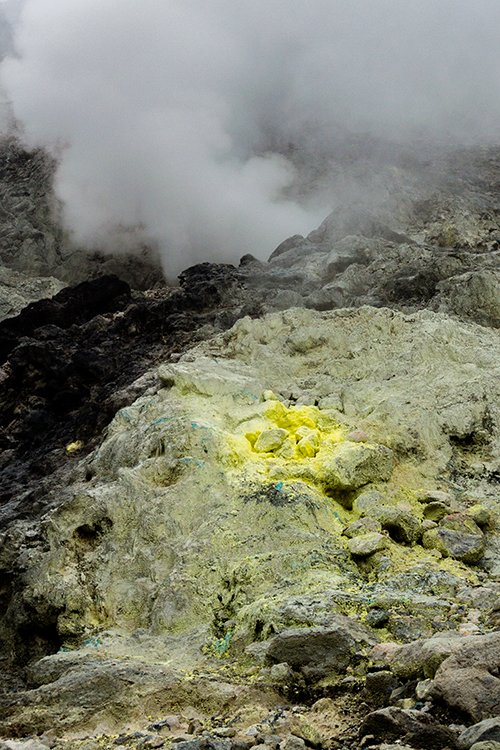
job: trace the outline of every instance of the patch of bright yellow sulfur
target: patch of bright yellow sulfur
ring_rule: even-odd
[[[297,406],[287,407],[278,401],[269,401],[265,403],[262,415],[258,420],[252,420],[252,428],[243,435],[234,434],[226,435],[225,441],[227,449],[226,462],[235,468],[244,465],[254,468],[259,474],[266,473],[268,467],[276,469],[276,462],[284,471],[288,462],[319,463],[321,457],[316,458],[321,451],[325,455],[337,444],[345,441],[345,431],[327,415],[314,406]],[[277,429],[284,430],[288,433],[285,440],[276,449],[265,452],[257,449],[259,437],[264,433]],[[291,475],[296,475],[292,470]]]

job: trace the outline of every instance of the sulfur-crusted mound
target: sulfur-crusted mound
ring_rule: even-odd
[[[33,685],[47,684],[10,703],[8,725],[42,726],[63,710],[70,725],[86,725],[96,711],[76,709],[65,673],[87,685],[90,669],[114,670],[114,658],[159,664],[171,670],[214,669],[218,657],[230,655],[242,681],[248,659],[264,663],[276,633],[293,634],[307,649],[307,670],[295,665],[287,684],[304,684],[318,676],[334,682],[355,665],[366,664],[368,649],[378,638],[408,641],[456,628],[475,617],[476,627],[488,630],[499,591],[493,580],[476,589],[487,573],[498,576],[499,514],[493,482],[498,470],[500,381],[497,334],[429,312],[408,315],[368,307],[324,313],[298,309],[240,321],[230,330],[160,367],[157,385],[116,415],[101,446],[81,464],[81,482],[61,492],[60,503],[45,518],[38,536],[23,521],[11,528],[3,556],[22,572],[8,606],[3,633],[9,649],[26,642],[26,622],[32,623],[33,648],[62,649],[60,653],[45,658],[33,672]],[[333,632],[349,632],[364,634],[336,669],[317,643],[318,632],[327,642]],[[157,710],[194,696],[178,687],[158,699]],[[66,698],[32,712],[50,686]],[[427,541],[452,530],[454,543],[447,549]],[[106,694],[107,717],[115,704],[111,687]],[[261,669],[274,680],[282,665]],[[460,553],[474,536],[474,555]]]

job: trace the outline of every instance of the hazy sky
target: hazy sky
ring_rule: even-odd
[[[319,196],[307,205],[285,200],[282,192],[294,179],[293,166],[276,151],[277,144],[297,143],[319,156],[328,150],[336,134],[344,130],[401,140],[419,137],[481,142],[500,141],[500,0],[26,0],[15,38],[18,57],[3,62],[1,75],[29,144],[42,144],[58,150],[61,159],[56,188],[66,207],[66,219],[79,242],[116,244],[116,226],[139,225],[160,244],[167,273],[174,273],[200,259],[234,260],[247,251],[265,258],[284,237],[314,228],[327,211]],[[14,17],[17,0],[8,0],[9,13]]]

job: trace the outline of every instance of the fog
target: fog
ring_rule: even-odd
[[[238,0],[9,0],[4,6],[14,27],[15,53],[2,62],[0,74],[27,144],[47,146],[59,159],[55,188],[65,207],[65,220],[77,242],[94,247],[118,248],[144,240],[158,244],[167,276],[199,260],[236,260],[247,251],[264,259],[285,236],[311,231],[327,213],[332,200],[331,191],[301,184],[304,172],[297,173],[297,154],[319,164],[345,134],[400,142],[487,143],[500,141],[500,2],[493,0]]]

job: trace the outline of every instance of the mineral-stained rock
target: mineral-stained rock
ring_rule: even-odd
[[[244,318],[228,332],[196,346],[161,369],[161,376],[120,406],[102,442],[90,456],[68,455],[64,447],[82,437],[52,432],[65,459],[74,462],[77,483],[53,487],[51,510],[37,529],[23,522],[10,529],[1,550],[6,610],[0,632],[7,649],[24,662],[46,653],[48,662],[59,662],[61,646],[85,653],[92,648],[153,664],[172,658],[187,673],[221,668],[219,658],[235,659],[251,643],[276,648],[276,663],[298,660],[299,680],[358,666],[364,647],[374,636],[367,628],[358,640],[356,630],[374,604],[389,613],[388,629],[403,640],[460,622],[462,604],[456,594],[474,574],[457,560],[442,561],[421,546],[389,543],[367,586],[365,567],[354,562],[341,531],[359,518],[360,494],[373,493],[367,516],[377,507],[408,507],[415,518],[424,511],[417,497],[466,452],[459,438],[489,417],[488,456],[499,434],[495,406],[498,394],[496,341],[488,330],[429,313],[406,316],[386,310],[365,308],[327,313],[293,310],[258,319]],[[103,330],[126,331],[134,323],[133,345],[169,336],[160,319],[185,299],[182,292],[151,310],[148,306],[101,315],[97,333],[91,320],[77,335],[95,331],[97,349],[107,340]],[[350,452],[366,451],[396,466],[388,479],[374,481],[359,494],[344,487],[325,487],[324,472],[346,448]],[[59,701],[67,681],[52,674],[53,680],[18,694],[10,719],[22,727],[33,726],[32,702],[44,706],[47,695]],[[290,433],[279,450],[261,454],[253,448],[260,434],[277,428]],[[67,693],[67,727],[78,723],[79,697],[76,689]],[[312,456],[297,449],[307,430],[317,435],[317,452]],[[176,320],[191,329],[205,316],[185,307]],[[110,388],[95,386],[91,403],[102,414]],[[372,443],[354,443],[345,439],[353,427],[366,429]],[[207,296],[222,294],[224,271],[218,268]],[[279,645],[291,627],[301,647]],[[489,482],[481,480],[480,497],[490,505],[492,494]],[[122,696],[116,693],[109,698],[109,712],[119,713]],[[312,329],[316,347],[300,352]],[[36,720],[45,727],[53,715],[46,709]],[[74,662],[74,685],[87,666]],[[353,618],[339,630],[339,612]],[[120,362],[138,349],[116,351]],[[454,482],[470,480],[455,467]],[[296,404],[306,391],[312,405]],[[99,677],[95,666],[95,685],[112,685]],[[483,442],[473,456],[483,458]],[[107,374],[113,369],[103,351]]]
[[[388,542],[387,537],[380,533],[375,532],[371,532],[355,536],[349,540],[348,545],[349,550],[353,557],[364,558],[368,557],[379,551],[383,550],[387,545]]]
[[[336,616],[334,625],[328,627],[298,628],[289,629],[280,633],[270,640],[267,650],[266,659],[269,664],[287,662],[292,668],[305,670],[309,675],[319,676],[328,672],[345,672],[354,654],[361,649],[376,642],[376,638],[370,630],[354,620],[343,616]]]
[[[424,509],[424,518],[432,521],[439,522],[443,518],[449,513],[449,509],[445,503],[438,501],[433,501],[428,503]]]
[[[431,693],[435,697],[462,711],[477,722],[500,715],[500,678],[498,671],[500,660],[500,631],[480,636],[471,636],[461,639],[460,645],[441,665],[436,672]]]
[[[286,438],[289,434],[287,430],[280,428],[276,428],[263,431],[257,439],[254,445],[254,449],[258,452],[269,452],[274,451],[281,447]]]
[[[416,542],[419,537],[421,525],[419,519],[404,507],[398,506],[389,506],[378,509],[373,513],[375,517],[381,524],[383,529],[386,530],[394,541],[401,543],[410,545]]]
[[[380,481],[387,481],[390,477],[394,466],[392,451],[384,446],[349,442],[340,445],[330,460],[325,463],[323,470],[323,481],[329,489],[354,490],[371,482]]]
[[[381,532],[382,527],[379,521],[371,517],[362,517],[344,529],[343,534],[349,538],[351,538],[365,534],[369,532]]]
[[[485,551],[485,542],[484,535],[473,519],[464,514],[455,513],[444,517],[441,521],[439,527],[429,530],[424,533],[422,541],[424,546],[429,549],[436,549],[446,557],[451,557],[469,563],[474,563],[479,561]]]

